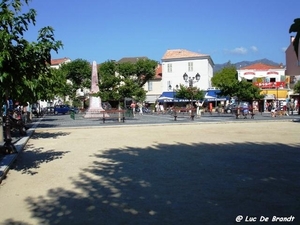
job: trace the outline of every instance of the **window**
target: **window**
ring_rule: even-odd
[[[191,71],[189,72],[193,71],[193,62],[188,62],[188,71]]]
[[[153,82],[152,81],[148,81],[148,91],[152,91],[153,89]]]
[[[172,64],[167,64],[168,66],[168,72],[172,72]]]
[[[270,78],[270,82],[276,82],[276,78]]]

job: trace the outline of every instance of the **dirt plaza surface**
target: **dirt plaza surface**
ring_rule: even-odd
[[[299,174],[300,150],[299,122],[280,121],[276,122],[179,124],[156,125],[96,127],[90,128],[37,129],[14,164],[6,179],[2,181],[0,188],[0,224],[125,224],[235,224],[238,219],[241,225],[255,219],[256,223],[262,218],[269,218],[270,224],[274,215],[278,220],[294,217],[288,224],[300,224],[300,178]]]

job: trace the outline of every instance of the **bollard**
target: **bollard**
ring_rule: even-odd
[[[71,117],[74,121],[75,119],[75,113],[76,112],[72,111],[70,113],[70,119]]]

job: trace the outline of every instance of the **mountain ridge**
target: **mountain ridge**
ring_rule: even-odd
[[[228,65],[229,62],[237,68],[243,67],[254,64],[259,63],[267,64],[268,65],[278,66],[281,64],[265,58],[262,59],[251,61],[242,61],[235,63],[231,63],[230,61],[222,64],[215,64],[214,67],[214,73],[219,71],[221,70]]]

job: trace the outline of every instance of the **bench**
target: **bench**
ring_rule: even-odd
[[[179,109],[174,109],[173,112],[174,121],[177,121],[178,115],[178,114],[182,114],[184,115],[186,113],[191,113],[190,117],[192,121],[193,120],[194,120],[195,115],[196,111],[196,109],[192,108],[194,109],[188,108],[177,108]]]
[[[121,119],[121,120],[124,124],[125,120],[125,114],[126,110],[110,109],[112,110],[106,110],[101,112],[102,114],[102,120],[104,124],[105,122],[108,118],[116,118]]]
[[[239,120],[240,116],[243,116],[244,119],[247,119],[249,114],[250,116],[251,114],[251,119],[254,119],[255,114],[253,110],[252,109],[248,109],[248,113],[244,114],[246,113],[243,113],[243,110],[245,110],[245,108],[240,108],[236,111],[235,115],[237,120],[238,118]]]

